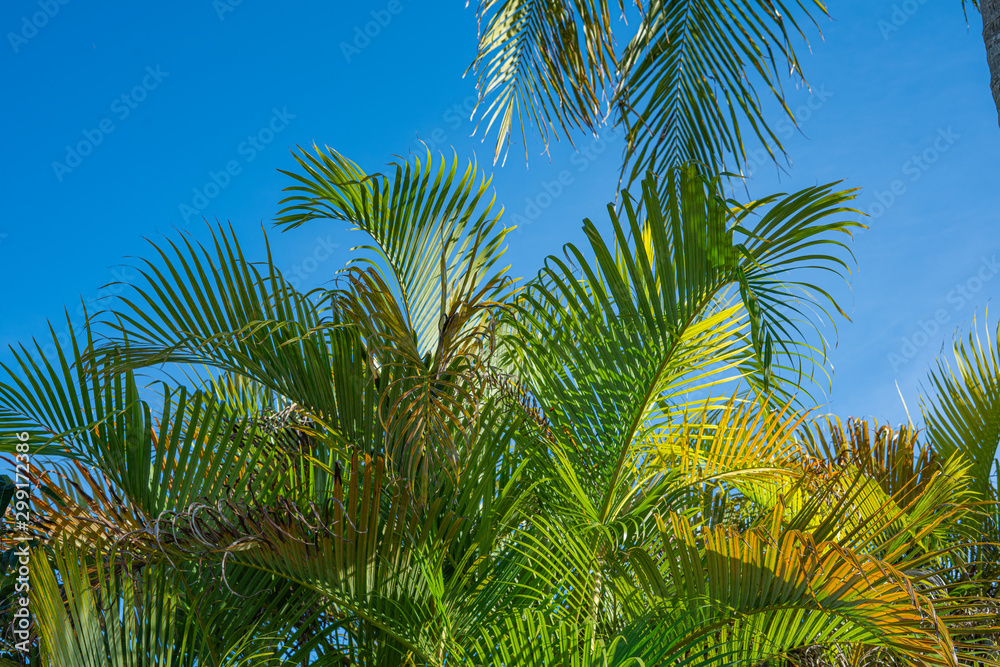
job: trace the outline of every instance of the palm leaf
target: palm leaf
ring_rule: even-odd
[[[622,174],[630,185],[651,170],[661,174],[683,162],[698,161],[711,173],[721,173],[729,161],[737,171],[747,164],[747,144],[753,138],[773,157],[784,151],[780,140],[766,118],[761,92],[771,95],[789,120],[796,122],[782,90],[782,69],[801,78],[801,67],[791,38],[806,36],[799,23],[815,22],[813,15],[827,15],[826,6],[818,1],[771,2],[766,0],[656,0],[638,3],[638,24],[620,56],[616,56],[608,3],[589,0],[484,0],[478,14],[487,27],[482,31],[475,66],[479,72],[481,117],[497,135],[495,159],[499,158],[519,125],[523,139],[526,125],[536,124],[547,146],[550,132],[557,138],[580,128],[596,133],[608,113],[602,108],[609,88],[615,87],[609,101],[626,131],[626,146]]]
[[[946,457],[958,451],[968,459],[977,490],[984,498],[993,499],[995,484],[992,478],[1000,439],[1000,352],[999,335],[991,337],[988,330],[983,338],[975,331],[965,340],[956,340],[953,348],[954,362],[941,360],[930,376],[928,390],[921,402],[921,408],[926,422],[928,439],[937,452]]]
[[[621,58],[621,74],[615,101],[627,133],[623,174],[629,183],[643,176],[648,169],[660,173],[682,162],[695,161],[704,165],[710,173],[724,172],[728,159],[737,172],[747,163],[746,142],[751,136],[773,157],[784,148],[767,120],[757,87],[772,95],[793,124],[796,119],[785,103],[779,67],[801,77],[801,68],[788,33],[805,38],[797,17],[811,21],[810,6],[824,15],[827,7],[820,1],[772,2],[768,0],[651,0],[637,31]]]
[[[783,376],[770,374],[777,357],[794,371],[811,362],[811,349],[802,343],[796,304],[787,297],[803,282],[787,280],[787,272],[817,266],[833,271],[845,265],[836,255],[821,252],[823,246],[844,247],[836,237],[855,223],[826,220],[841,213],[848,193],[833,193],[829,187],[811,189],[776,201],[755,226],[746,225],[756,204],[733,210],[719,196],[714,184],[703,182],[692,169],[673,171],[662,186],[651,179],[645,181],[641,203],[625,198],[623,217],[610,208],[616,250],[610,249],[589,220],[584,223],[597,264],[572,245],[566,255],[578,271],[556,257],[522,293],[519,319],[507,341],[519,372],[543,408],[552,433],[568,456],[576,457],[588,490],[603,499],[595,504],[607,512],[636,440],[642,440],[648,429],[688,410],[679,398],[687,393],[704,394],[712,387],[730,379],[746,379],[761,393],[783,386]],[[813,305],[836,304],[826,292],[804,299]],[[743,303],[730,304],[725,290],[740,288]]]
[[[519,124],[526,151],[525,124],[535,124],[547,144],[550,130],[557,140],[560,130],[572,140],[571,131],[581,128],[595,133],[603,117],[603,98],[614,77],[615,57],[608,4],[603,0],[482,0],[479,7],[480,24],[486,23],[486,29],[481,31],[477,56],[473,66],[478,72],[479,103],[487,133],[496,126],[497,138],[494,153],[494,162],[506,153],[515,124]]]

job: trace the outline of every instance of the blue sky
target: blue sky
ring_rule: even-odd
[[[51,317],[62,332],[61,311],[114,292],[106,283],[136,278],[125,257],[150,255],[145,238],[187,230],[200,239],[208,237],[200,215],[232,222],[249,257],[263,258],[262,226],[269,229],[288,179],[275,170],[293,168],[290,146],[328,143],[371,171],[426,142],[435,150],[452,151],[492,172],[499,202],[524,223],[510,238],[509,258],[515,275],[532,276],[546,256],[568,242],[582,243],[581,218],[606,219],[605,206],[614,196],[622,144],[614,134],[575,137],[580,153],[564,142],[543,156],[539,141],[528,145],[528,167],[518,146],[502,167],[491,165],[492,145],[473,135],[469,114],[475,93],[473,77],[463,76],[476,51],[476,17],[462,2],[425,4],[410,0],[341,3],[210,0],[169,5],[144,1],[109,5],[73,0],[7,0],[0,9],[4,112],[2,179],[6,211],[0,220],[0,346],[42,335]],[[755,196],[844,179],[846,187],[863,187],[857,206],[873,215],[854,246],[859,268],[845,306],[854,322],[841,324],[839,340],[830,357],[836,372],[833,393],[823,409],[839,415],[905,420],[896,384],[915,410],[918,383],[956,330],[965,330],[1000,292],[1000,131],[989,89],[979,14],[964,18],[960,1],[832,1],[833,21],[822,21],[801,53],[811,92],[787,82],[801,133],[778,124],[793,164],[781,171],[762,161],[747,189]],[[282,234],[269,232],[277,265],[307,286],[319,285],[343,265],[351,240],[338,224],[316,224]],[[367,43],[354,38],[376,17],[384,23]],[[83,142],[85,155],[67,150]]]

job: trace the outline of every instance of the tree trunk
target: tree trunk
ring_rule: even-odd
[[[1000,122],[1000,0],[981,0],[981,8],[984,27],[983,34],[987,55],[987,59],[991,75],[991,89],[998,112],[998,122]]]

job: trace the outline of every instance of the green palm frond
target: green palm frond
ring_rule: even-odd
[[[212,230],[212,244],[207,248],[185,237],[180,244],[168,240],[163,245],[151,244],[161,265],[145,260],[145,268],[136,268],[141,278],[118,299],[104,322],[113,331],[110,340],[95,347],[92,357],[108,356],[115,369],[135,369],[166,364],[202,364],[247,377],[320,415],[335,419],[337,403],[332,381],[335,350],[351,355],[352,337],[310,335],[316,328],[330,324],[313,301],[296,291],[280,274],[269,259],[262,268],[247,261],[234,235],[221,228]]]
[[[799,647],[840,642],[883,647],[902,658],[925,664],[954,665],[955,651],[945,625],[934,616],[931,600],[917,591],[907,576],[887,563],[868,558],[834,544],[813,541],[809,535],[773,527],[741,534],[723,526],[696,534],[686,519],[675,515],[662,523],[663,538],[660,560],[664,587],[672,592],[664,598],[662,613],[639,625],[645,636],[632,634],[647,664],[672,664],[686,656],[692,664],[756,664],[766,660],[780,658]]]
[[[793,124],[796,119],[786,103],[781,79],[786,73],[801,80],[802,71],[792,38],[806,38],[802,25],[828,13],[821,1],[772,2],[765,0],[654,0],[637,4],[636,28],[620,41],[626,45],[618,55],[607,2],[588,0],[486,0],[480,4],[479,20],[488,26],[481,31],[476,67],[479,72],[481,117],[497,135],[495,160],[519,128],[523,138],[528,124],[536,125],[544,141],[581,129],[596,133],[611,110],[626,132],[625,162],[621,173],[631,185],[649,170],[661,173],[684,162],[699,161],[711,173],[723,172],[728,162],[737,172],[747,164],[747,144],[752,140],[760,143],[774,160],[783,152],[781,141],[767,117],[762,94],[770,97]],[[630,12],[619,2],[623,18]]]
[[[184,631],[175,622],[176,604],[171,598],[171,590],[163,573],[143,589],[131,585],[130,573],[107,568],[99,559],[96,563],[97,586],[93,584],[90,571],[85,562],[86,554],[67,544],[55,548],[52,564],[41,552],[36,552],[31,564],[31,601],[41,640],[41,654],[52,664],[78,665],[82,667],[134,667],[149,660],[156,664],[171,664],[179,635]],[[133,610],[145,610],[137,615]]]
[[[959,457],[967,464],[970,485],[976,496],[976,511],[966,523],[966,534],[962,535],[967,546],[957,560],[962,577],[973,589],[991,597],[1000,595],[1000,569],[996,566],[1000,556],[1000,462],[996,457],[1000,444],[1000,327],[992,337],[988,331],[981,335],[975,321],[967,338],[954,340],[953,360],[941,359],[930,375],[921,398],[920,408],[926,425],[926,437],[933,451],[940,457]]]
[[[357,165],[335,152],[296,156],[306,175],[289,174],[299,182],[285,189],[294,193],[284,200],[278,224],[291,229],[313,219],[345,220],[369,235],[374,243],[360,248],[373,256],[360,258],[365,268],[349,267],[342,279],[346,286],[330,291],[334,307],[361,335],[381,393],[378,418],[385,429],[387,451],[398,468],[412,479],[427,479],[435,469],[457,474],[456,440],[474,419],[482,396],[479,374],[489,368],[493,346],[490,322],[510,293],[510,282],[496,266],[504,250],[505,229],[498,227],[499,216],[491,213],[492,201],[487,200],[488,181],[472,163],[459,175],[457,159],[436,164],[429,153],[424,160],[394,165],[393,178],[363,173]]]
[[[80,361],[74,371],[96,386],[113,381],[118,374],[149,369],[171,373],[170,382],[199,387],[209,394],[219,393],[216,402],[231,403],[235,418],[256,418],[258,408],[292,412],[323,428],[323,437],[309,439],[316,455],[324,459],[346,452],[350,443],[374,452],[381,447],[382,434],[368,426],[377,419],[380,391],[363,341],[356,328],[344,324],[340,313],[317,304],[311,297],[297,292],[274,266],[270,258],[260,266],[246,260],[235,236],[218,228],[208,248],[185,238],[181,244],[170,241],[154,246],[160,262],[147,261],[138,281],[122,294],[98,326],[111,333],[102,341],[89,340],[87,352],[74,351]],[[239,407],[240,394],[266,399],[250,413]],[[31,393],[29,387],[19,385],[14,392],[25,397]]]
[[[233,416],[226,405],[205,394],[159,384],[159,397],[154,388],[140,388],[132,370],[116,371],[105,354],[92,357],[73,339],[67,351],[54,339],[55,353],[48,356],[39,345],[14,352],[15,363],[5,368],[8,376],[0,386],[0,398],[9,413],[36,435],[32,456],[47,455],[28,466],[29,476],[47,492],[35,495],[37,526],[53,534],[68,530],[92,537],[102,535],[102,525],[138,528],[163,512],[186,506],[198,500],[213,502],[229,495],[241,495],[255,488],[289,488],[287,434],[271,432],[256,416]],[[95,347],[90,325],[85,328],[87,346]],[[96,512],[101,520],[81,522],[83,516]]]
[[[954,341],[953,362],[941,360],[928,379],[927,392],[922,399],[921,408],[926,424],[928,441],[943,457],[959,452],[968,459],[977,490],[984,499],[997,500],[995,493],[996,485],[993,475],[1000,443],[1000,326],[992,338],[988,330],[982,337],[974,326],[967,339]]]
[[[385,448],[398,468],[412,479],[422,478],[424,487],[433,468],[456,476],[461,456],[459,442],[476,420],[488,386],[481,379],[489,372],[495,341],[491,312],[501,308],[501,304],[487,300],[489,291],[496,289],[503,279],[491,281],[474,294],[459,294],[451,301],[442,321],[433,351],[422,356],[413,335],[391,297],[391,290],[376,270],[365,271],[349,270],[349,289],[334,292],[333,303],[356,328],[365,342],[371,365],[376,368],[380,400],[379,418],[385,433]]]
[[[208,587],[191,597],[187,582],[180,582],[186,574],[157,567],[148,568],[128,558],[114,564],[91,558],[89,553],[66,542],[53,542],[51,560],[39,549],[31,559],[31,604],[46,664],[80,667],[137,667],[150,664],[183,667],[278,667],[288,664],[281,656],[289,638],[296,639],[294,626],[275,622],[276,617],[298,618],[315,599],[313,595],[273,595],[263,602],[258,598],[256,608],[239,603],[239,597]],[[244,591],[250,593],[268,578],[255,573],[256,583],[244,577],[240,582]]]
[[[14,452],[17,441],[12,434],[27,432],[30,450],[36,455],[51,455],[73,458],[94,463],[101,447],[91,429],[108,419],[127,410],[130,401],[119,391],[105,394],[95,376],[88,373],[82,361],[85,350],[74,337],[66,350],[50,326],[54,353],[47,354],[38,340],[30,347],[23,345],[11,350],[13,361],[2,365],[4,376],[0,384],[0,425],[4,430],[2,450],[8,453]],[[93,344],[94,336],[89,323],[84,329],[84,344],[88,347]],[[127,376],[117,389],[134,388],[134,382]]]
[[[740,534],[728,526],[694,531],[687,518],[674,515],[658,524],[662,536],[655,549],[633,548],[626,557],[635,564],[648,602],[644,612],[620,620],[610,647],[593,633],[594,619],[581,623],[565,618],[568,611],[578,608],[572,599],[559,597],[548,613],[535,608],[515,612],[481,630],[482,636],[473,646],[479,656],[490,656],[495,664],[596,664],[569,658],[573,654],[606,664],[670,665],[755,664],[786,658],[793,651],[817,645],[844,644],[888,651],[902,659],[925,664],[954,665],[955,649],[945,623],[936,614],[935,599],[919,591],[907,574],[885,562],[852,552],[834,543],[815,542],[809,534],[783,529],[781,523]],[[609,577],[595,593],[602,605],[612,605],[622,590]],[[550,526],[552,540],[561,539],[556,533],[572,530],[571,526]],[[551,568],[559,570],[559,564],[550,558]],[[984,620],[969,615],[969,622]]]
[[[331,497],[321,502],[295,503],[287,497],[233,499],[212,504],[200,502],[162,514],[143,525],[103,522],[103,542],[150,568],[168,564],[204,572],[210,566],[224,586],[231,587],[229,568],[262,572],[323,597],[326,612],[348,630],[350,637],[339,638],[365,648],[389,647],[399,656],[411,651],[429,661],[441,648],[446,620],[435,594],[434,573],[440,571],[445,553],[464,520],[446,509],[443,499],[436,499],[423,510],[407,484],[390,479],[383,461],[355,456],[349,470],[337,471]],[[430,625],[438,630],[427,635]]]
[[[481,0],[478,12],[480,24],[486,24],[480,35],[478,52],[473,66],[478,72],[479,104],[483,106],[482,119],[486,121],[485,133],[496,127],[497,138],[494,153],[494,162],[507,152],[512,134],[519,125],[526,151],[525,125],[536,125],[547,145],[550,130],[558,141],[560,130],[572,140],[572,131],[579,129],[595,132],[605,116],[606,92],[612,85],[616,64],[609,8],[606,0]]]
[[[837,272],[844,260],[822,249],[844,250],[840,239],[854,223],[839,220],[850,193],[834,193],[830,187],[813,188],[785,198],[762,200],[772,205],[754,227],[748,224],[757,203],[734,210],[719,195],[715,183],[705,183],[693,169],[672,171],[662,185],[649,178],[644,182],[641,203],[625,197],[622,217],[609,207],[614,233],[614,248],[610,248],[590,221],[584,222],[596,263],[572,245],[566,249],[570,265],[555,257],[522,294],[518,320],[507,342],[520,373],[543,408],[554,436],[586,471],[587,488],[606,498],[599,504],[606,509],[629,458],[633,442],[666,416],[684,414],[684,393],[699,394],[730,379],[745,379],[761,393],[782,389],[784,376],[770,373],[772,366],[792,368],[812,362],[812,349],[802,344],[799,325],[792,320],[802,312],[790,296],[805,283],[788,279],[791,271],[817,267]],[[799,297],[805,305],[839,307],[826,291]],[[743,301],[731,304],[725,292],[739,290]]]
[[[494,624],[482,627],[469,652],[474,656],[469,663],[500,667],[515,665],[526,667],[540,667],[554,665],[569,667],[641,667],[645,664],[637,657],[622,657],[624,638],[618,637],[610,641],[602,639],[595,625],[589,624],[582,627],[578,624],[566,621],[557,621],[538,611],[526,609],[519,615],[509,615]]]
[[[299,183],[284,189],[292,194],[282,200],[277,225],[291,229],[311,220],[324,219],[346,221],[370,236],[373,244],[358,247],[374,256],[360,259],[382,275],[382,282],[393,287],[392,294],[398,301],[398,316],[407,326],[421,357],[433,350],[453,303],[488,286],[487,292],[493,300],[501,301],[509,284],[497,278],[507,271],[496,266],[505,249],[503,244],[507,229],[498,226],[500,214],[492,212],[493,198],[488,195],[490,181],[471,162],[460,175],[457,157],[435,163],[430,153],[409,163],[392,163],[392,178],[379,174],[366,174],[356,164],[335,151],[325,154],[317,148],[315,157],[304,150],[295,158],[305,173],[284,172]]]
[[[779,67],[796,77],[803,74],[789,35],[805,38],[799,20],[813,21],[810,10],[826,15],[826,6],[820,1],[797,0],[788,3],[765,0],[650,0],[638,30],[621,58],[621,79],[614,99],[627,132],[623,175],[630,184],[650,169],[659,173],[684,161],[698,161],[712,173],[722,172],[731,158],[731,168],[739,172],[747,162],[746,144],[751,136],[776,160],[775,151],[782,152],[781,142],[766,118],[758,88],[772,95],[792,123],[796,120],[785,102]]]

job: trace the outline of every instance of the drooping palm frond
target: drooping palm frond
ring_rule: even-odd
[[[141,278],[118,298],[103,323],[112,331],[108,341],[93,346],[92,358],[109,357],[114,370],[143,368],[163,364],[203,364],[251,379],[327,419],[336,420],[337,399],[332,381],[334,359],[344,360],[335,350],[351,357],[351,335],[310,336],[319,326],[330,323],[314,302],[294,289],[269,260],[261,267],[246,260],[235,236],[221,228],[212,230],[212,244],[208,248],[185,237],[180,244],[170,241],[152,245],[161,265],[145,259],[145,266],[137,269]]]
[[[654,550],[636,548],[621,556],[642,565],[636,570],[648,598],[647,610],[605,630],[615,639],[598,638],[594,621],[572,623],[566,614],[575,607],[559,605],[546,613],[536,608],[516,611],[482,630],[482,638],[473,645],[478,658],[491,660],[488,664],[657,665],[738,665],[780,661],[794,651],[814,645],[843,644],[881,649],[918,664],[955,665],[955,649],[945,624],[936,617],[932,598],[918,590],[905,573],[888,564],[847,550],[834,543],[814,542],[808,534],[783,528],[780,519],[767,527],[743,533],[724,526],[695,532],[686,517],[674,515],[659,523],[661,538]],[[596,593],[602,598],[611,594],[608,587]]]
[[[641,625],[647,637],[640,640],[647,658],[657,657],[655,664],[671,664],[685,656],[695,664],[754,664],[783,656],[795,648],[813,643],[826,644],[842,641],[884,647],[904,658],[927,664],[954,664],[954,649],[943,623],[933,618],[931,600],[916,591],[906,575],[889,564],[858,555],[835,544],[813,541],[809,535],[783,529],[778,521],[773,526],[741,534],[723,526],[695,534],[687,519],[675,515],[661,525],[664,535],[660,559],[665,595],[662,616]],[[671,624],[670,617],[682,621]]]
[[[79,519],[87,515],[102,528],[100,536],[88,536],[87,530],[66,526],[59,538],[74,538],[81,544],[106,544],[109,556],[124,555],[146,569],[168,565],[203,573],[212,568],[223,585],[232,591],[231,567],[277,576],[275,583],[293,585],[322,596],[325,612],[348,633],[343,636],[326,640],[354,645],[357,651],[390,651],[401,656],[412,651],[428,660],[448,637],[433,633],[428,638],[421,629],[428,624],[439,625],[446,620],[436,608],[433,573],[441,567],[440,560],[463,520],[446,510],[443,499],[436,499],[423,513],[406,484],[389,479],[382,460],[362,460],[356,455],[349,469],[337,473],[332,498],[298,504],[285,497],[248,498],[233,498],[214,503],[199,502],[156,516],[142,524],[134,521],[107,522],[101,513],[78,505]],[[59,498],[67,515],[75,514],[74,499],[65,494]],[[91,497],[101,484],[89,480]],[[113,499],[105,497],[102,505],[113,505]],[[270,590],[266,599],[272,599],[277,591]],[[86,526],[80,519],[73,526]],[[253,593],[244,589],[233,593]]]
[[[141,391],[133,370],[116,370],[105,355],[89,356],[74,339],[67,350],[54,339],[55,354],[45,354],[40,346],[17,351],[0,388],[0,399],[9,413],[37,436],[27,442],[34,458],[26,468],[30,482],[47,492],[35,495],[37,527],[54,537],[65,529],[84,531],[88,538],[102,536],[101,524],[138,528],[161,513],[199,501],[212,502],[231,495],[239,496],[254,488],[267,488],[289,477],[287,434],[268,429],[257,415],[232,416],[228,407],[209,394],[159,384],[159,396],[154,388]],[[80,525],[81,516],[70,509],[76,502],[101,518]],[[84,328],[88,347],[95,347],[90,325]],[[77,494],[86,487],[96,491],[97,495]]]
[[[430,153],[409,163],[392,163],[392,178],[377,173],[368,175],[350,160],[332,150],[325,154],[317,148],[316,157],[305,151],[295,157],[305,174],[284,172],[299,183],[284,189],[292,194],[282,200],[277,224],[289,230],[311,220],[343,220],[369,235],[374,244],[358,247],[375,255],[361,260],[382,273],[382,282],[392,287],[400,318],[405,322],[421,356],[434,350],[443,322],[455,301],[489,287],[487,293],[501,301],[507,285],[497,279],[506,271],[496,266],[505,248],[503,244],[507,229],[499,227],[499,213],[492,212],[493,198],[488,196],[490,181],[470,162],[459,177],[457,156],[436,164]]]
[[[512,134],[519,127],[526,152],[525,125],[534,123],[547,144],[550,130],[558,140],[560,130],[572,141],[572,131],[580,129],[595,132],[603,119],[608,88],[612,87],[616,63],[609,8],[606,0],[481,0],[478,10],[481,29],[478,52],[473,67],[478,73],[479,104],[483,106],[482,119],[486,121],[485,134],[496,127],[497,138],[494,153],[494,162],[507,152]]]
[[[11,350],[13,361],[2,365],[5,377],[0,382],[0,425],[3,429],[2,452],[13,453],[19,440],[14,434],[26,433],[30,450],[35,455],[50,455],[73,458],[94,463],[100,451],[98,440],[91,430],[109,418],[127,410],[129,402],[120,390],[134,386],[127,377],[116,392],[102,393],[100,381],[88,373],[81,361],[84,350],[76,339],[71,339],[67,350],[51,330],[55,353],[47,354],[38,340],[30,347],[23,345]],[[89,347],[95,338],[89,325],[84,328],[84,345]]]
[[[759,142],[774,160],[783,152],[781,141],[767,117],[761,94],[775,98],[776,105],[793,124],[797,120],[785,102],[781,70],[802,81],[801,65],[791,39],[806,37],[802,25],[828,12],[821,1],[772,2],[764,0],[654,0],[637,4],[636,28],[621,42],[627,44],[619,55],[614,52],[615,34],[626,29],[612,29],[607,3],[588,0],[491,0],[480,3],[480,22],[486,21],[475,65],[480,72],[480,104],[488,132],[496,125],[496,159],[519,126],[523,137],[526,124],[536,124],[544,141],[581,128],[595,133],[611,109],[627,134],[622,174],[630,185],[650,170],[661,173],[684,162],[697,161],[714,174],[729,166],[737,172],[746,164],[749,141]],[[610,110],[602,109],[607,95]],[[623,17],[629,12],[619,3]]]
[[[760,0],[650,0],[638,30],[621,59],[621,78],[615,100],[627,133],[623,175],[630,184],[649,170],[660,173],[679,163],[692,160],[706,165],[710,173],[722,172],[731,158],[730,169],[739,172],[747,162],[747,144],[750,137],[759,142],[773,159],[784,148],[768,121],[758,88],[773,96],[790,121],[796,121],[785,100],[779,68],[786,68],[791,75],[802,78],[801,66],[789,36],[805,38],[798,21],[813,21],[809,8],[826,15],[826,6],[820,1],[797,0],[789,3]]]
[[[816,541],[827,541],[859,554],[889,563],[910,577],[914,587],[927,595],[935,616],[949,628],[957,652],[965,661],[993,660],[997,627],[991,579],[995,576],[995,536],[983,528],[983,517],[996,513],[993,503],[982,501],[973,489],[975,483],[965,458],[957,452],[946,458],[917,441],[918,433],[906,425],[897,430],[851,419],[847,424],[828,418],[814,422],[800,431],[814,475],[805,478],[808,483],[786,487],[768,499],[756,497],[763,506],[781,509],[787,528],[810,533]],[[881,649],[851,645],[833,648],[817,646],[806,649],[812,660],[834,660],[832,652],[864,661],[892,659]]]

